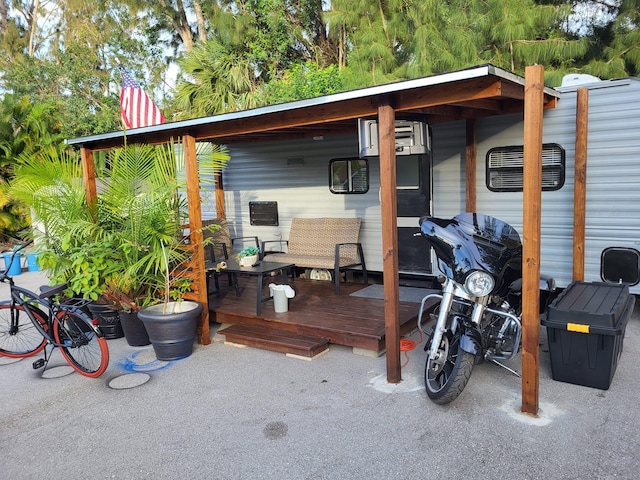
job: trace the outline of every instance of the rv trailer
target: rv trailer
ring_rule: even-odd
[[[581,84],[577,82],[555,89],[561,93],[556,108],[544,112],[541,271],[555,278],[560,287],[566,286],[572,279],[574,172],[576,132],[576,93],[579,88],[588,88],[588,114],[586,210],[585,281],[599,281],[601,277],[601,259],[603,252],[612,247],[628,253],[640,250],[640,78],[627,78]],[[234,236],[257,236],[262,240],[286,240],[292,217],[359,217],[363,219],[360,234],[368,269],[373,272],[383,271],[380,196],[380,178],[375,119],[359,119],[352,131],[337,135],[229,145],[232,161],[223,172],[226,215]],[[465,120],[429,125],[417,118],[398,118],[396,124],[396,148],[399,262],[401,275],[435,276],[438,271],[425,240],[413,235],[419,231],[418,218],[423,215],[451,217],[465,210]],[[522,183],[523,118],[522,113],[477,119],[476,210],[503,219],[522,233],[523,202]],[[366,171],[367,183],[351,190],[333,183],[338,167],[351,165],[357,159]],[[213,193],[208,192],[203,203],[203,217],[216,217]],[[630,291],[640,294],[640,285],[634,285]]]

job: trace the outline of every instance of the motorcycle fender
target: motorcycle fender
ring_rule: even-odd
[[[476,355],[480,355],[482,352],[482,340],[480,332],[476,329],[467,327],[464,332],[461,338],[460,343],[460,348],[464,351],[471,354]]]

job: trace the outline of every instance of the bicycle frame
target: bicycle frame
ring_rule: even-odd
[[[64,302],[59,302],[53,298],[65,290],[67,285],[62,284],[44,289],[40,294],[15,285],[13,278],[5,272],[0,272],[0,282],[9,283],[10,289],[10,301],[0,302],[2,318],[2,331],[0,355],[18,358],[25,358],[44,351],[44,357],[33,362],[33,369],[46,368],[55,348],[59,349],[62,355],[74,370],[87,377],[96,378],[107,370],[109,359],[108,347],[96,320],[81,310],[83,299],[74,299]],[[24,244],[17,252],[29,244]],[[13,262],[14,255],[9,265]]]
[[[24,311],[39,332],[47,341],[47,343],[56,347],[63,345],[56,343],[52,333],[55,316],[60,310],[58,304],[52,304],[47,298],[42,298],[34,292],[24,288],[11,284],[10,286],[11,292],[11,308],[12,324],[17,326],[17,319],[13,318],[20,313],[20,310],[15,309],[16,304],[22,307]],[[47,321],[48,331],[44,330],[41,325],[36,319],[32,309],[37,310]],[[39,307],[44,306],[46,311]],[[29,298],[26,301],[24,297]]]

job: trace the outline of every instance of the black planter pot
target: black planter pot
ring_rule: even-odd
[[[142,309],[137,315],[144,324],[155,352],[157,359],[165,361],[179,359],[191,355],[196,337],[198,319],[203,309],[201,304],[191,301],[182,301],[156,305]]]
[[[142,321],[138,317],[137,312],[128,312],[120,311],[119,313],[121,325],[127,342],[130,346],[145,346],[151,343],[146,329]]]
[[[121,323],[118,310],[115,310],[112,306],[108,305],[89,303],[87,306],[91,314],[92,318],[97,319],[99,327],[103,334],[105,339],[115,339],[122,338],[124,334]]]

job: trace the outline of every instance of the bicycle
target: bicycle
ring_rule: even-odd
[[[55,348],[59,348],[63,356],[73,369],[84,376],[96,378],[106,371],[109,360],[109,352],[106,340],[95,321],[81,310],[82,303],[74,300],[62,302],[55,299],[67,288],[66,283],[48,287],[41,287],[40,294],[15,285],[13,278],[8,273],[17,253],[33,242],[29,241],[15,249],[6,270],[0,273],[0,282],[10,284],[11,299],[0,303],[0,356],[23,358],[35,355],[44,351],[44,357],[33,362],[33,369],[46,368]],[[47,345],[51,345],[51,351],[47,353]]]

